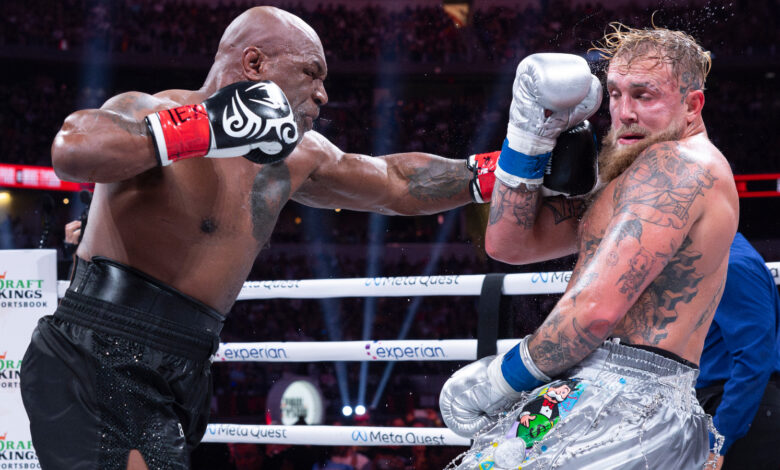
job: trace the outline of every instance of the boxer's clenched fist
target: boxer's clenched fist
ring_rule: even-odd
[[[447,427],[460,436],[471,438],[479,431],[497,420],[500,413],[509,409],[516,400],[520,398],[521,394],[511,389],[508,385],[504,387],[491,381],[488,370],[492,362],[496,360],[496,356],[488,356],[470,364],[456,371],[444,385],[440,393],[439,404],[443,420]]]
[[[281,89],[271,81],[250,82],[245,81],[231,84],[221,89],[200,104],[182,106],[150,114],[145,120],[153,138],[156,156],[163,167],[177,160],[196,157],[221,158],[243,156],[254,162],[263,164],[276,162],[288,156],[294,149],[300,139],[291,107]]]
[[[541,53],[528,56],[518,66],[513,87],[513,99],[511,104],[507,136],[499,159],[496,177],[509,187],[516,187],[522,183],[536,185],[542,184],[544,171],[557,138],[565,130],[584,120],[598,110],[602,96],[600,81],[591,74],[587,62],[581,57],[569,54]]]
[[[522,397],[523,393],[551,380],[535,366],[529,355],[526,337],[506,353],[496,356],[488,356],[470,364],[455,372],[444,385],[440,394],[439,403],[444,422],[455,434],[471,438],[479,431],[497,420],[501,412],[508,411],[516,401]]]

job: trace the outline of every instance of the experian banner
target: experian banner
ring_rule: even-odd
[[[31,338],[32,331],[41,317],[53,313],[57,305],[56,250],[0,250],[0,470],[7,468],[40,468],[37,457],[32,447],[28,421],[21,398],[19,385],[22,360]]]
[[[214,362],[310,362],[333,361],[451,361],[476,359],[477,341],[465,340],[394,340],[315,342],[265,342],[243,343],[222,343],[213,357]]]

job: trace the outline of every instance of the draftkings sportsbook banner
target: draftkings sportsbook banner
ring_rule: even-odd
[[[41,317],[53,313],[57,305],[56,250],[41,250],[0,250],[0,470],[13,469],[31,469],[40,468],[31,440],[28,420],[22,402],[20,390],[20,371],[24,354],[30,341],[32,331]]]

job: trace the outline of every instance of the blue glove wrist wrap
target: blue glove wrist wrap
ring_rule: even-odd
[[[497,164],[503,171],[511,175],[529,179],[540,179],[544,177],[544,172],[552,152],[548,152],[540,155],[527,155],[512,149],[509,146],[508,139],[505,139],[502,148]]]
[[[516,345],[506,353],[501,364],[501,371],[505,379],[510,386],[517,391],[531,390],[545,383],[533,376],[526,366],[519,351],[520,344]]]

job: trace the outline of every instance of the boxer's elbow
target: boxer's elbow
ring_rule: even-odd
[[[492,228],[489,225],[485,235],[485,249],[487,254],[494,260],[508,264],[519,265],[533,263],[547,259],[539,249],[538,245],[529,234],[517,233],[504,233],[498,228]]]
[[[60,132],[55,138],[51,148],[52,165],[58,178],[65,181],[83,182],[87,180],[80,176],[79,149],[75,146],[69,144],[67,137]]]
[[[485,235],[485,249],[487,254],[494,260],[508,264],[524,264],[529,262],[529,251],[521,248],[523,244],[488,229]]]
[[[58,178],[68,181],[85,182],[89,179],[85,171],[85,161],[88,157],[90,149],[94,147],[85,134],[81,132],[85,111],[77,111],[66,118],[65,122],[53,141],[51,148],[52,165]]]
[[[509,251],[506,246],[499,244],[486,235],[485,242],[485,251],[489,257],[497,261],[509,264],[517,264],[515,255]]]
[[[603,295],[601,288],[588,288],[576,294],[576,302],[570,303],[576,311],[577,320],[577,324],[587,332],[589,336],[603,340],[609,336],[625,315],[626,311],[619,304],[613,303]],[[570,297],[572,290],[569,290],[565,296]]]

